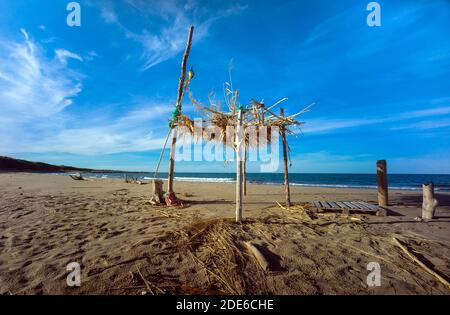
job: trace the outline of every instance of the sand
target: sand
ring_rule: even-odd
[[[390,191],[392,213],[386,217],[367,215],[319,214],[296,207],[290,210],[277,207],[276,201],[283,202],[283,186],[249,185],[244,207],[244,225],[234,224],[234,183],[199,183],[175,182],[175,188],[180,197],[186,200],[186,206],[181,208],[154,207],[149,202],[151,185],[126,184],[122,180],[102,179],[91,181],[75,181],[66,176],[16,173],[0,175],[0,294],[449,294],[450,290],[416,264],[396,246],[392,239],[394,235],[428,266],[448,280],[450,273],[450,193],[437,194],[441,205],[436,212],[437,218],[427,223],[413,220],[421,214],[421,192]],[[292,201],[298,204],[316,200],[334,200],[341,201],[360,200],[375,203],[377,194],[374,190],[291,187]],[[77,261],[81,266],[81,287],[68,287],[66,265]],[[367,268],[369,262],[378,262],[381,268],[381,287],[368,287],[366,279],[370,272]],[[269,262],[269,270],[264,271],[243,244],[248,240],[257,246]]]

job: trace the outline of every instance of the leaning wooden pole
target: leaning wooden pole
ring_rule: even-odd
[[[181,113],[181,109],[182,99],[184,94],[187,62],[189,55],[191,47],[192,40],[194,28],[194,26],[190,26],[189,33],[186,48],[183,57],[181,65],[181,73],[179,81],[177,99],[176,106],[176,110]],[[175,191],[173,189],[174,171],[175,155],[177,134],[175,129],[172,137],[172,141],[171,145],[170,154],[168,174],[168,193],[171,194]],[[171,121],[171,128],[175,128],[175,121]],[[176,120],[176,117],[173,118]]]
[[[244,143],[242,126],[243,122],[243,109],[239,109],[237,115],[238,115],[237,120],[237,124],[235,140],[236,156],[236,223],[242,223],[242,212],[243,190],[243,184],[242,180],[243,168],[243,151]]]
[[[285,128],[281,125],[281,132],[283,148],[284,171],[284,182],[285,186],[286,202],[286,207],[290,207],[291,204],[290,197],[289,176],[288,173],[288,164],[287,147],[287,143],[286,132]],[[280,108],[280,116],[284,118],[284,108]]]
[[[387,207],[388,205],[388,188],[387,169],[386,160],[378,160],[376,164],[377,172],[378,195],[378,205],[381,207]]]

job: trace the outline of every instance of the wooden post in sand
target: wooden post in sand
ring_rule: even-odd
[[[289,182],[288,167],[287,146],[286,132],[284,127],[282,125],[281,127],[281,132],[283,148],[284,169],[284,182],[285,186],[286,202],[286,207],[290,207],[291,204],[290,199],[290,191]],[[284,108],[280,108],[280,116],[284,118]]]
[[[159,179],[153,179],[152,182],[152,197],[150,201],[153,204],[159,204],[163,203],[164,198],[163,197],[163,181]]]
[[[185,87],[186,69],[187,62],[189,55],[191,47],[192,40],[194,28],[192,25],[189,30],[188,40],[187,42],[186,49],[184,53],[181,65],[181,74],[179,80],[177,100],[176,104],[176,108],[181,112],[181,105]],[[170,152],[169,166],[168,175],[168,191],[169,195],[174,193],[173,187],[174,171],[174,159],[176,147],[176,143],[177,135],[176,130],[174,129],[174,133],[172,137],[172,142]],[[172,129],[175,126],[171,126]]]
[[[388,186],[387,171],[386,160],[378,160],[376,163],[377,172],[378,194],[378,205],[381,207],[387,207],[388,205]]]
[[[430,220],[433,219],[435,211],[438,205],[438,201],[437,200],[434,196],[434,186],[433,182],[428,184],[423,184],[423,194],[422,215],[422,219],[426,220]]]
[[[243,171],[243,193],[245,197],[247,193],[247,187],[246,172],[247,154],[247,146],[248,145],[244,144],[244,154]]]
[[[168,193],[172,193],[174,192],[173,188],[174,168],[175,151],[176,147],[177,135],[176,128],[173,128],[172,140],[170,152],[169,162],[168,177],[169,175],[168,182],[168,190],[167,188]]]
[[[242,211],[243,189],[242,181],[243,165],[243,149],[245,145],[244,142],[242,126],[243,120],[243,110],[241,109],[237,112],[238,117],[235,140],[236,156],[236,163],[237,167],[236,172],[236,223],[242,223]]]

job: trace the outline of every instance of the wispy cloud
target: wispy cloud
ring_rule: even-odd
[[[35,144],[30,144],[26,151],[35,153],[44,152],[59,152],[84,155],[109,154],[125,152],[142,152],[162,148],[164,141],[164,137],[157,137],[152,133],[143,131],[142,129],[122,130],[106,126],[101,127],[64,129],[53,137],[47,138]]]
[[[109,24],[117,24],[127,37],[140,43],[143,49],[143,56],[144,63],[141,69],[146,70],[160,63],[170,59],[179,53],[184,49],[186,41],[186,33],[190,25],[195,24],[196,29],[194,39],[194,43],[200,41],[208,35],[209,28],[218,19],[237,14],[246,9],[246,6],[231,3],[226,7],[213,12],[205,5],[198,1],[192,1],[182,2],[174,0],[160,1],[125,0],[128,5],[136,10],[135,14],[139,14],[139,18],[150,19],[158,19],[161,23],[160,29],[152,29],[132,30],[126,25],[120,21],[120,16],[115,10],[112,2],[102,2],[100,10],[103,20]]]
[[[82,62],[83,60],[83,58],[77,54],[64,49],[56,49],[55,52],[56,57],[62,64],[66,65],[68,59],[72,59],[77,60]]]
[[[81,90],[81,83],[80,76],[75,72],[67,68],[65,63],[61,63],[58,56],[54,59],[47,59],[42,51],[41,47],[34,42],[26,31],[22,29],[23,41],[15,42],[5,42],[1,43],[2,47],[0,51],[0,103],[2,104],[0,108],[0,116],[7,117],[11,120],[15,121],[19,120],[24,121],[38,117],[46,117],[62,111],[66,107],[72,104],[72,98],[76,96]]]
[[[450,127],[450,119],[436,119],[434,120],[428,120],[407,124],[403,124],[398,126],[392,127],[392,130],[400,130],[411,129],[426,130],[433,129]]]
[[[160,137],[148,131],[155,130],[155,126],[165,126],[167,122],[160,118],[167,117],[172,107],[168,104],[142,100],[127,105],[133,109],[114,117],[88,117],[80,123],[80,117],[73,117],[64,110],[73,103],[73,99],[81,92],[81,74],[68,67],[68,59],[82,61],[83,57],[64,49],[57,49],[52,59],[46,58],[45,49],[34,42],[25,30],[22,30],[22,40],[1,43],[0,58],[0,144],[0,153],[6,154],[21,152],[41,153],[54,152],[88,155],[124,152],[137,152],[161,148],[165,136]],[[88,56],[95,57],[95,53],[89,53]],[[82,125],[86,127],[76,127]]]
[[[450,106],[445,106],[441,107],[437,107],[412,111],[402,112],[388,116],[382,116],[364,119],[365,118],[351,118],[347,119],[345,118],[339,119],[325,118],[310,119],[304,127],[302,127],[302,131],[306,134],[319,134],[332,133],[344,129],[365,126],[386,124],[390,123],[436,116],[440,116],[450,114]],[[395,126],[391,128],[392,130],[408,129],[426,129],[439,128],[447,126],[449,120],[442,120],[440,121],[427,121],[413,122],[407,125],[401,126]]]
[[[66,127],[57,130],[52,137],[47,137],[27,146],[26,152],[60,152],[85,155],[108,154],[127,152],[140,152],[158,149],[162,147],[166,136],[157,134],[149,130],[156,130],[156,126],[165,127],[165,122],[161,117],[167,117],[172,107],[166,104],[151,102],[141,102],[134,106],[136,108],[116,118],[109,118],[105,117],[89,124],[91,126],[79,128],[75,127]]]

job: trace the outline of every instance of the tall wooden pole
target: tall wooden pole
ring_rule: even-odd
[[[377,173],[378,195],[378,205],[382,207],[387,207],[388,205],[388,188],[387,169],[386,160],[378,160],[376,163]]]
[[[191,47],[192,40],[194,28],[194,26],[190,26],[189,33],[186,48],[183,57],[181,65],[181,73],[179,81],[177,99],[176,107],[181,113],[181,105],[185,87],[186,69],[187,62],[189,55]],[[174,129],[174,133],[172,138],[172,142],[170,152],[169,166],[168,175],[168,192],[169,194],[173,193],[174,166],[174,162],[177,136],[176,129]],[[170,128],[174,128],[173,124]]]
[[[243,159],[242,155],[243,155],[244,140],[242,136],[243,134],[242,128],[243,114],[243,110],[241,109],[237,112],[238,117],[235,140],[236,150],[236,163],[237,167],[236,172],[236,223],[242,223],[242,211],[243,189],[242,181],[243,165]]]
[[[281,130],[283,149],[284,171],[284,182],[285,186],[286,202],[286,207],[290,207],[291,203],[290,198],[289,175],[288,174],[288,165],[287,146],[286,131],[284,127],[282,125]],[[280,116],[284,118],[284,108],[280,108]]]
[[[177,129],[173,127],[173,130],[171,146],[169,161],[169,165],[168,174],[169,178],[168,179],[168,187],[167,191],[170,193],[174,193],[173,186],[174,171],[175,157],[175,153],[177,137]]]
[[[243,170],[243,193],[245,197],[247,194],[247,186],[246,173],[247,155],[247,144],[244,144],[244,153]]]

